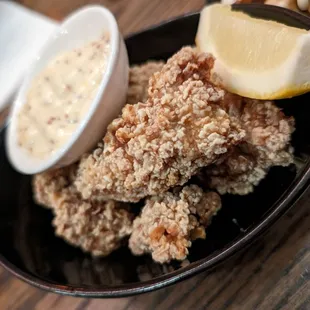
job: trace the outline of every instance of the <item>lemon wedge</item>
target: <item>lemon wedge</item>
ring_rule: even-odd
[[[302,94],[310,90],[310,35],[308,31],[284,25],[276,22],[253,18],[241,12],[233,11],[229,5],[216,4],[205,7],[201,13],[196,39],[197,48],[201,51],[211,53],[215,58],[215,63],[211,73],[211,78],[213,82],[236,94],[255,99],[280,99]]]

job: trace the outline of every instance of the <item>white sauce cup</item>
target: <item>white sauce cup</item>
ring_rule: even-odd
[[[104,135],[108,125],[121,111],[126,99],[128,83],[129,66],[127,52],[124,41],[119,31],[117,23],[111,12],[103,7],[97,6],[87,6],[75,12],[66,18],[62,24],[51,34],[47,41],[38,53],[38,56],[32,64],[23,82],[12,107],[10,121],[6,136],[6,148],[11,164],[20,172],[26,174],[35,174],[50,169],[68,165],[78,160],[81,156],[92,148]],[[91,104],[88,112],[81,121],[69,140],[62,147],[43,159],[39,159],[33,156],[26,150],[18,145],[18,114],[21,108],[25,104],[27,93],[32,81],[46,66],[50,61],[63,52],[80,47],[91,41],[100,40],[106,32],[110,37],[110,53],[105,72],[102,77],[96,96]]]

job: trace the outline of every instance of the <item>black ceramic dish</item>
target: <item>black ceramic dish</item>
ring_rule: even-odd
[[[127,248],[120,249],[107,258],[95,259],[55,237],[51,224],[52,215],[50,211],[35,205],[32,199],[30,178],[19,174],[13,170],[7,161],[3,142],[5,129],[0,133],[0,176],[1,180],[0,193],[0,263],[18,277],[35,286],[55,292],[71,295],[91,297],[107,297],[126,296],[158,289],[186,278],[204,270],[210,269],[240,250],[257,238],[291,207],[308,186],[310,174],[310,129],[310,93],[290,100],[282,100],[278,102],[286,114],[295,116],[297,129],[293,136],[297,165],[286,168],[273,168],[266,179],[259,185],[253,194],[243,197],[227,195],[223,197],[223,207],[208,230],[206,240],[195,242],[190,251],[188,266],[182,268],[178,262],[163,266],[154,263],[149,256],[137,257],[132,256]],[[157,59],[166,58],[185,45],[193,44],[199,15],[195,14],[170,21],[132,36],[126,40],[131,63],[140,63],[152,58]],[[236,8],[258,17],[272,19],[290,25],[310,29],[310,19],[293,12],[276,7],[257,5],[237,5]]]

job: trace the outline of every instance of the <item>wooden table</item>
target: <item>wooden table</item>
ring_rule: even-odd
[[[204,309],[221,310],[228,309],[249,310],[256,309],[267,310],[271,309],[304,310],[310,310],[310,189],[290,212],[285,215],[270,231],[263,239],[255,243],[251,248],[240,254],[211,273],[204,273],[184,282],[159,291],[131,298],[102,300],[86,299],[67,297],[45,292],[30,286],[10,275],[7,271],[0,269],[0,309],[41,309],[45,310],[52,309],[64,310],[79,309],[106,309],[110,310],[123,309]],[[174,16],[187,12],[200,9],[203,5],[203,0],[103,0],[97,1],[109,7],[117,17],[121,30],[125,35]],[[74,9],[88,2],[87,0],[55,0],[51,1],[33,0],[23,0],[24,4],[52,17],[60,19]],[[0,113],[0,122],[4,115]]]

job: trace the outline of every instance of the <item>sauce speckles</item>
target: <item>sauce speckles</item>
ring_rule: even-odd
[[[30,86],[26,99],[26,103],[22,107],[18,116],[18,145],[27,150],[35,157],[44,158],[57,150],[63,146],[73,134],[88,111],[91,104],[96,94],[103,75],[105,71],[110,50],[109,40],[104,38],[99,41],[91,42],[81,48],[66,52],[60,55],[50,62],[44,70],[35,78]]]

